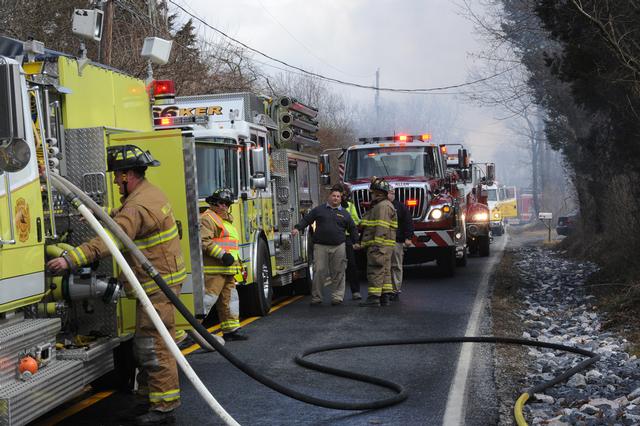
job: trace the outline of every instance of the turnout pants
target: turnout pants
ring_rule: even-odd
[[[165,412],[171,411],[180,405],[180,393],[178,372],[176,361],[162,340],[159,333],[138,301],[136,307],[136,330],[133,342],[136,360],[140,371],[137,377],[139,388],[141,394],[147,393],[152,410]],[[148,296],[171,336],[175,338],[175,322],[174,307],[169,300],[160,290]],[[180,295],[181,285],[170,287],[176,295]]]
[[[367,251],[367,268],[368,292],[369,296],[380,296],[384,293],[393,293],[393,285],[391,279],[391,259],[394,247],[388,246],[370,246]]]
[[[351,294],[358,293],[360,292],[359,273],[356,262],[355,253],[354,249],[352,244],[346,243],[345,249],[346,249],[347,264],[346,271],[346,278],[348,281],[350,286]]]
[[[204,302],[207,313],[215,305],[220,322],[222,333],[230,333],[240,328],[239,317],[239,300],[236,288],[235,275],[227,275],[217,274],[215,275],[205,275],[205,293]]]
[[[332,302],[342,302],[344,298],[345,286],[345,272],[347,264],[347,260],[345,248],[345,243],[334,246],[330,245],[314,244],[313,255],[314,253],[314,275],[312,289],[311,293],[312,297],[312,302],[321,302],[323,295],[323,288],[328,276],[332,289]]]
[[[391,275],[394,292],[398,293],[401,292],[401,289],[403,277],[403,268],[404,248],[404,244],[396,242],[392,255],[391,260]]]

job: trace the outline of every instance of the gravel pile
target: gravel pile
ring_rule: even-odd
[[[528,285],[520,290],[524,308],[517,313],[524,326],[523,338],[556,343],[583,348],[600,354],[601,359],[588,370],[572,376],[568,381],[548,389],[545,393],[532,396],[525,407],[525,416],[532,425],[640,425],[640,360],[626,352],[627,340],[613,333],[602,331],[602,324],[605,320],[604,314],[597,312],[592,303],[593,296],[587,294],[583,286],[587,277],[598,269],[593,263],[580,263],[562,258],[552,251],[538,248],[523,248],[518,250],[518,271]],[[580,356],[542,348],[531,348],[528,352],[529,365],[526,383],[530,386],[549,380],[574,366],[584,358]]]

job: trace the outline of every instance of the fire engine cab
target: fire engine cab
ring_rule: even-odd
[[[457,199],[450,192],[446,175],[446,160],[440,147],[431,142],[431,134],[413,135],[400,135],[384,137],[360,138],[358,144],[343,150],[344,164],[344,183],[350,187],[352,198],[360,218],[365,214],[370,205],[369,183],[372,176],[383,177],[395,190],[396,199],[405,204],[413,219],[415,231],[412,243],[405,256],[405,264],[417,264],[435,260],[444,275],[450,276],[454,274],[457,258],[463,258],[465,251],[465,229],[464,218]],[[327,150],[321,157],[324,183],[329,183],[329,154]]]

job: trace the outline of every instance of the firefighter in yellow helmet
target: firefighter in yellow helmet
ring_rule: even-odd
[[[200,217],[200,231],[204,261],[205,287],[204,309],[208,312],[215,305],[225,341],[242,340],[248,340],[247,336],[240,331],[239,314],[239,302],[236,287],[235,275],[241,272],[241,264],[239,258],[239,234],[233,224],[233,219],[230,213],[230,207],[234,201],[231,191],[227,189],[218,189],[205,200],[210,206]]]
[[[111,212],[113,219],[132,240],[157,270],[174,293],[178,295],[187,274],[179,240],[179,234],[172,208],[165,194],[145,178],[145,169],[161,165],[148,153],[133,144],[107,148],[107,172],[114,173],[114,184],[118,186],[121,197],[121,207]],[[136,329],[133,341],[134,353],[140,371],[137,378],[141,396],[147,394],[148,401],[135,408],[136,417],[135,423],[141,425],[167,424],[175,421],[173,410],[180,405],[180,389],[176,362],[165,345],[151,320],[138,302],[136,308]],[[74,270],[110,254],[100,237],[96,237],[48,262],[46,267],[55,275],[70,269]],[[170,334],[175,337],[175,326],[174,307],[157,285],[146,273],[140,264],[125,253],[127,260]],[[135,296],[127,282],[125,288],[128,296]],[[122,249],[122,243],[113,239],[117,246]]]
[[[390,302],[390,297],[394,290],[391,277],[391,258],[395,246],[397,223],[397,214],[393,205],[388,199],[388,194],[391,190],[389,183],[381,178],[373,177],[370,184],[371,200],[371,207],[361,220],[362,233],[361,246],[367,250],[367,264],[368,298],[359,306],[388,306]]]

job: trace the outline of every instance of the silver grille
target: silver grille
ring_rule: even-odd
[[[425,205],[426,205],[425,189],[418,187],[402,187],[398,188],[395,188],[396,199],[405,205],[411,214],[413,219],[418,219],[422,217]],[[415,205],[408,205],[406,200],[415,200]]]
[[[419,219],[422,217],[425,206],[427,202],[425,195],[425,189],[418,187],[400,187],[395,189],[396,199],[407,207],[413,219]],[[371,199],[370,194],[368,189],[359,189],[354,191],[352,195],[359,217],[361,219],[368,209]],[[415,205],[407,205],[407,200],[415,200]]]

